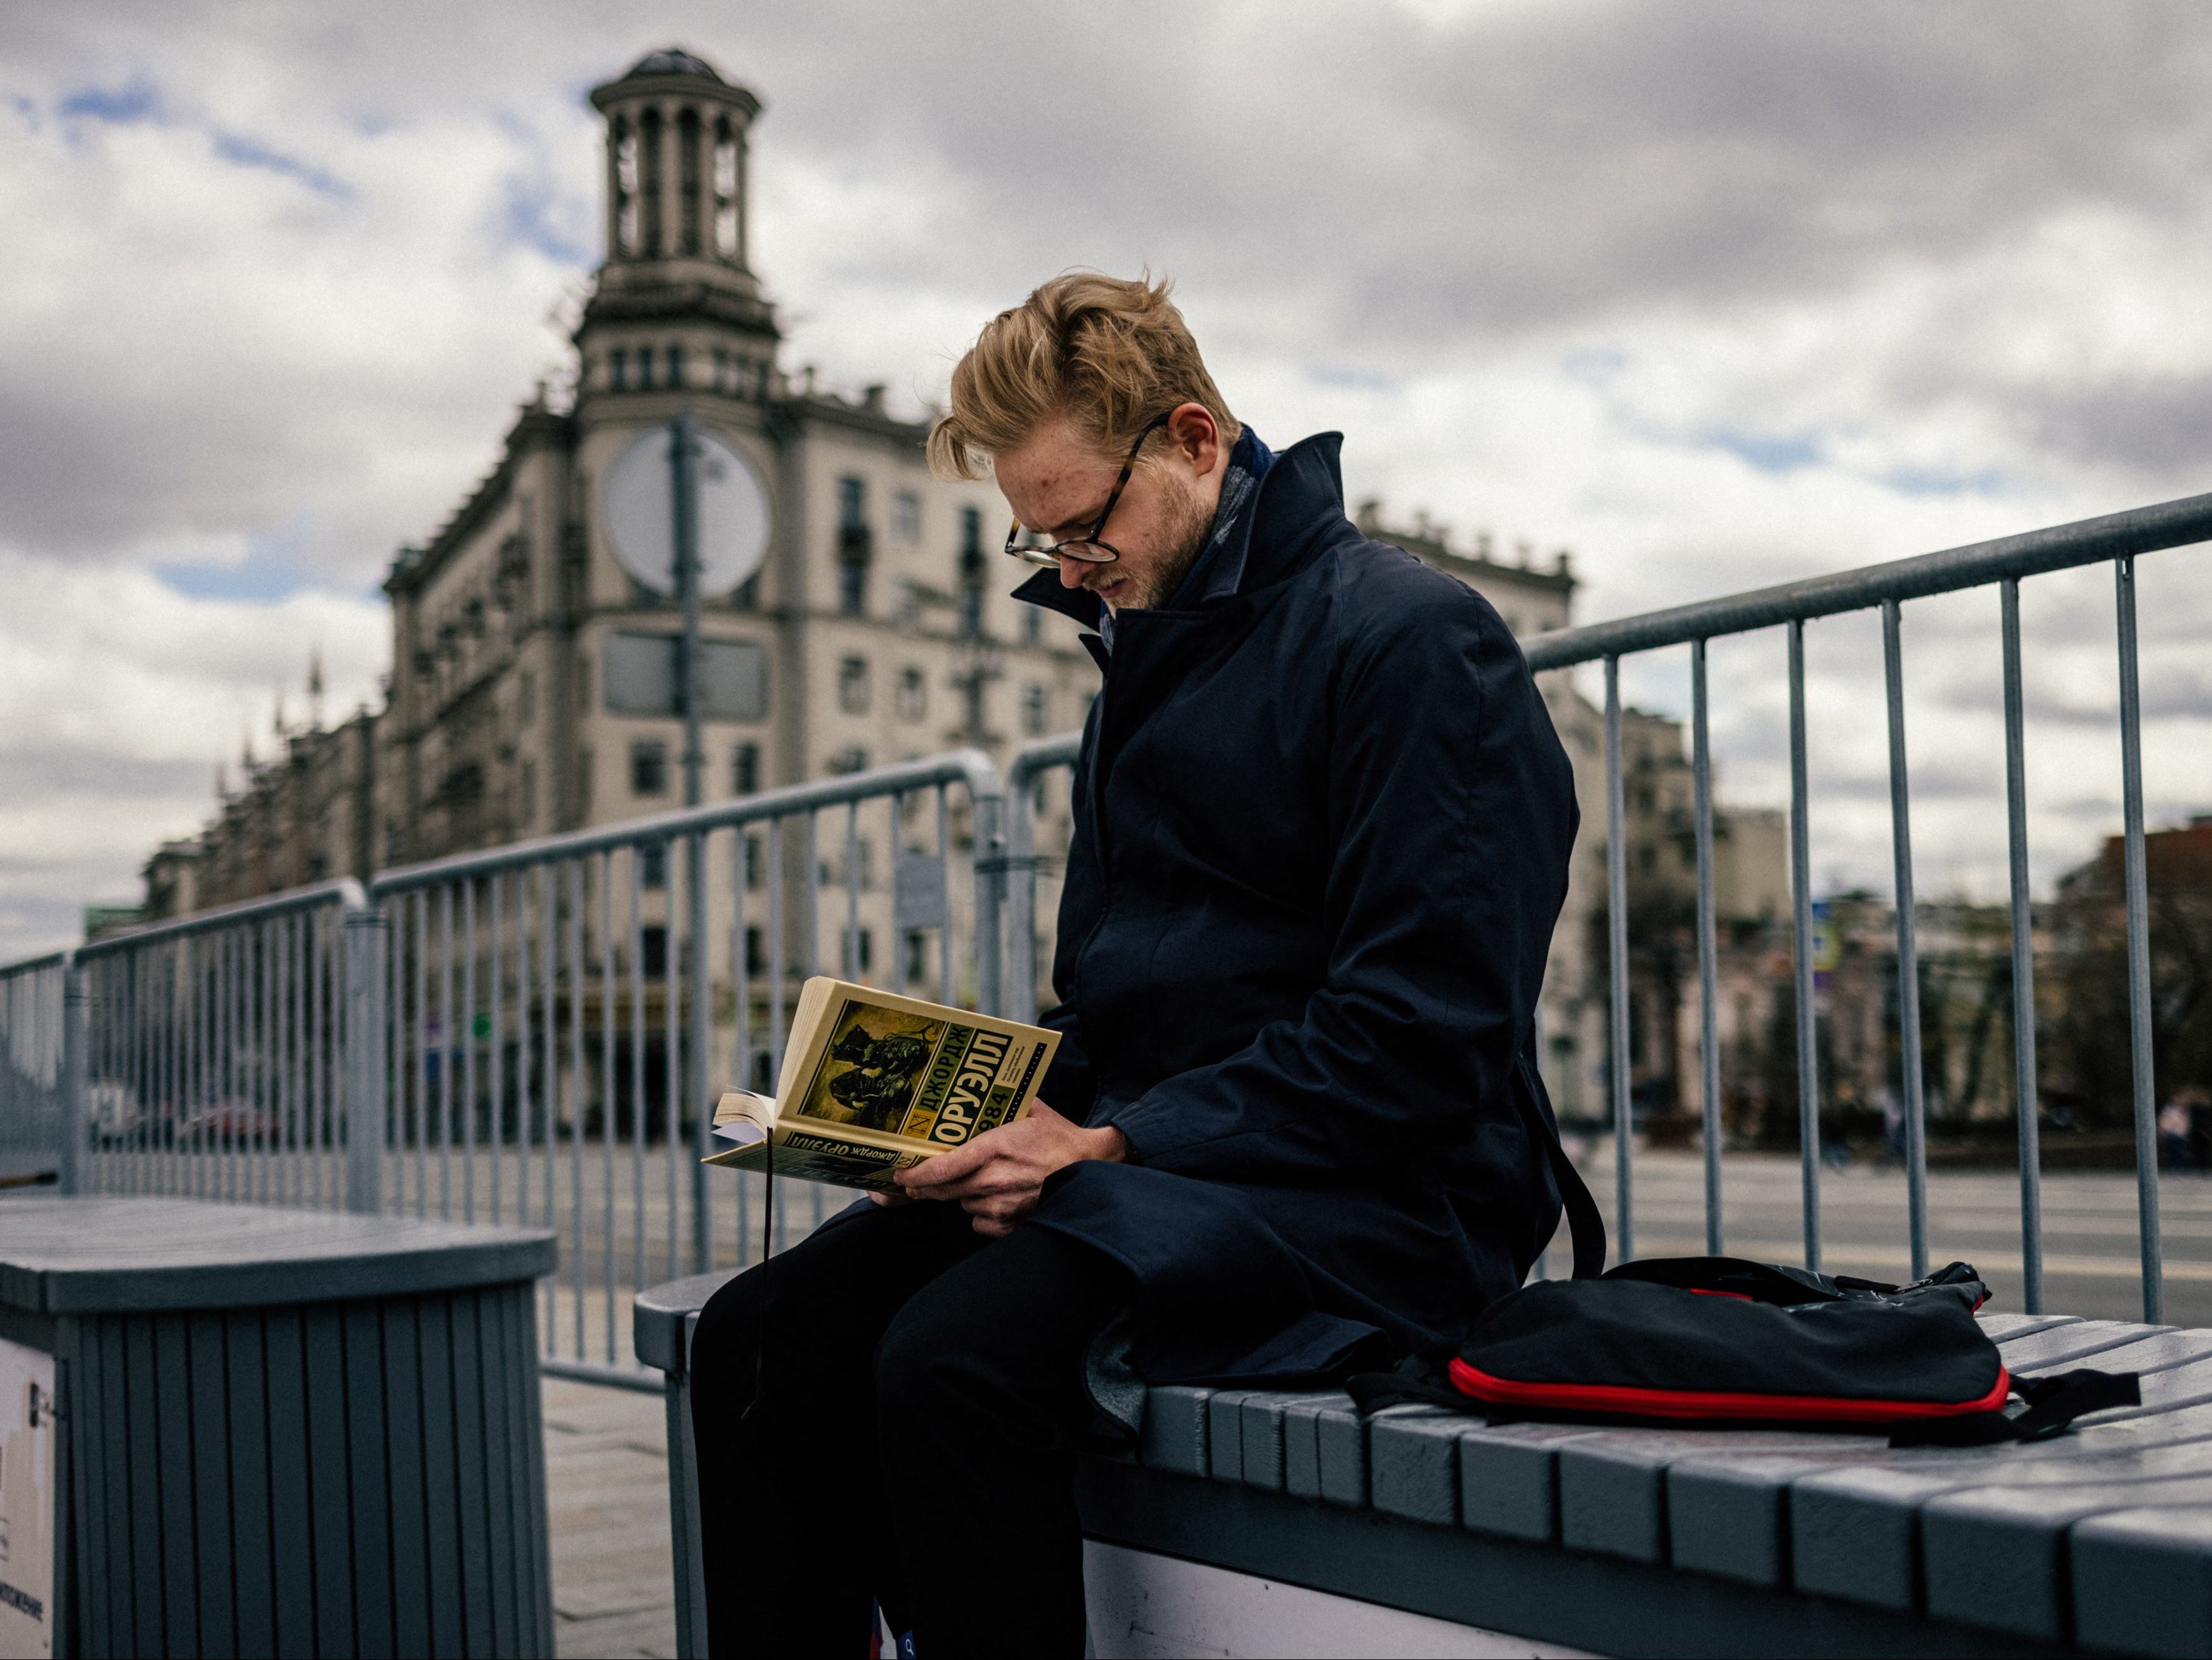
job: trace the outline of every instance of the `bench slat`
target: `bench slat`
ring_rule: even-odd
[[[2000,1343],[2014,1341],[2057,1326],[2080,1323],[2081,1316],[2060,1315],[2033,1315],[2015,1313],[1995,1312],[1978,1314],[1976,1317],[1992,1341]]]
[[[1658,1564],[1668,1560],[1667,1471],[1677,1460],[1825,1454],[1841,1460],[1854,1457],[1868,1447],[1868,1437],[1758,1430],[1670,1431],[1611,1431],[1561,1444],[1557,1451],[1561,1541],[1567,1546]]]
[[[1148,1390],[1139,1440],[1139,1460],[1146,1467],[1200,1477],[1209,1474],[1207,1403],[1212,1390],[1188,1386],[1158,1386]]]
[[[2172,1329],[2131,1323],[2083,1321],[2062,1328],[2052,1329],[2014,1341],[2000,1341],[1998,1347],[2008,1368],[2016,1372],[2049,1369],[2130,1343]]]
[[[2124,1511],[2086,1519],[2073,1529],[2069,1544],[2076,1639],[2083,1646],[2160,1656],[2197,1657],[2212,1651],[2212,1507]]]
[[[2030,1636],[2062,1639],[2068,1635],[2066,1536],[2071,1526],[2100,1513],[2149,1506],[2212,1504],[2212,1475],[2167,1480],[2144,1478],[2081,1487],[1992,1487],[1948,1494],[1928,1503],[1921,1517],[1929,1613]]]
[[[1466,1416],[1445,1408],[1411,1405],[1389,1408],[1370,1419],[1369,1441],[1370,1500],[1376,1510],[1440,1526],[1455,1527],[1459,1523],[1457,1443],[1468,1426]]]

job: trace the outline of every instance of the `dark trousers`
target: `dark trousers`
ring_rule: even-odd
[[[1129,1296],[1127,1272],[1090,1248],[1032,1225],[987,1243],[956,1205],[930,1201],[849,1216],[728,1283],[702,1311],[690,1356],[710,1651],[714,1657],[861,1656],[867,1647],[872,1600],[880,1600],[893,1632],[911,1629],[927,1660],[995,1655],[1079,1657],[1085,1645],[1080,1537],[1073,1487],[1076,1449],[1091,1411],[1083,1378],[1089,1346]]]

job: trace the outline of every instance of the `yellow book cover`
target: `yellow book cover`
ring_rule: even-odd
[[[1058,1046],[1057,1032],[823,976],[805,982],[794,1014],[775,1098],[732,1090],[717,1104],[713,1134],[725,1146],[703,1162],[765,1171],[771,1155],[776,1174],[854,1188],[889,1190],[893,1173],[1024,1115],[1033,1102]]]

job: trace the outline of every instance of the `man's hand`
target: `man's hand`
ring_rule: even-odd
[[[964,1145],[896,1173],[893,1178],[908,1198],[957,1201],[972,1215],[974,1230],[988,1237],[1004,1237],[1036,1207],[1044,1179],[1060,1168],[1088,1158],[1119,1162],[1127,1158],[1127,1141],[1120,1130],[1109,1127],[1093,1130],[1078,1126],[1039,1101],[1023,1119],[982,1134]]]

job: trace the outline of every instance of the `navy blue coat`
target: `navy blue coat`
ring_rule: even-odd
[[[1063,1047],[1042,1098],[1066,1116],[1124,1132],[1132,1162],[1079,1164],[1052,1177],[1033,1220],[1090,1243],[1127,1264],[1138,1281],[1136,1364],[1152,1381],[1322,1372],[1380,1334],[1402,1350],[1455,1342],[1484,1305],[1516,1286],[1556,1225],[1561,1205],[1547,1155],[1551,1113],[1536,1069],[1533,1019],[1578,818],[1570,766],[1520,651],[1493,607],[1458,581],[1360,533],[1344,514],[1336,434],[1296,444],[1277,459],[1190,607],[1121,611],[1091,714],[1073,783],[1073,825],[1053,973]],[[1018,594],[1096,626],[1098,601],[1044,573]]]

